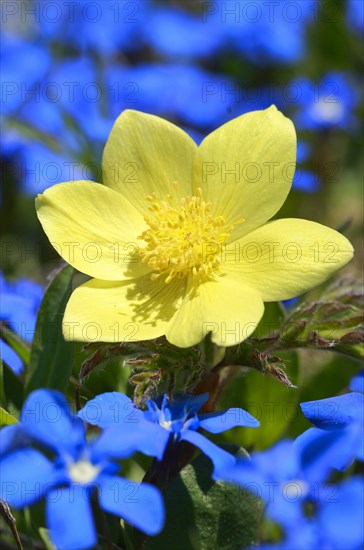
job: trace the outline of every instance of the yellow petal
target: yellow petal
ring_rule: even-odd
[[[134,280],[124,281],[120,283],[93,279],[82,285],[73,292],[67,305],[63,321],[63,333],[66,340],[117,342],[146,340],[162,336],[176,311],[185,291],[185,283],[179,280],[168,285],[162,280],[151,281],[149,274]]]
[[[44,230],[52,244],[60,255],[69,263],[82,272],[94,277],[110,280],[120,280],[124,277],[133,277],[145,273],[149,268],[142,263],[138,253],[139,242],[137,237],[145,228],[145,223],[140,213],[123,197],[118,193],[102,185],[87,181],[74,181],[53,186],[37,197],[36,202],[37,213]],[[133,267],[132,274],[129,274],[131,261]]]
[[[225,249],[222,259],[225,263],[224,268],[230,272],[240,273],[243,280],[254,288],[259,291],[264,301],[273,301],[289,299],[301,294],[325,281],[335,272],[349,262],[353,255],[353,249],[351,244],[346,238],[336,231],[315,222],[299,219],[281,219],[264,225]]]
[[[155,192],[162,199],[168,194],[174,191],[173,182],[178,182],[178,193],[180,197],[191,195],[192,163],[197,147],[193,140],[183,131],[171,123],[159,117],[131,110],[125,110],[116,121],[106,144],[103,157],[103,176],[105,184],[121,193],[126,197],[143,212],[148,212],[150,204],[145,197]]]
[[[174,316],[166,332],[167,339],[173,344],[180,347],[188,347],[196,344],[202,340],[207,333],[211,332],[212,341],[218,345],[223,346],[235,345],[247,338],[255,329],[264,312],[264,306],[261,298],[258,293],[235,276],[230,274],[220,277],[215,281],[208,281],[198,286],[191,284],[183,303]]]
[[[201,187],[204,192],[204,198],[212,202],[214,215],[223,215],[227,224],[237,224],[228,241],[232,241],[250,232],[270,219],[280,208],[288,195],[293,178],[296,156],[296,136],[293,124],[273,106],[266,110],[251,112],[234,119],[219,128],[204,139],[195,158],[193,183],[194,187]],[[244,223],[238,222],[243,218]]]

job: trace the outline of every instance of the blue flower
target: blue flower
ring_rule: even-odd
[[[364,524],[362,520],[364,513],[364,479],[359,476],[355,476],[329,488],[325,497],[320,502],[316,510],[316,516],[309,518],[302,518],[300,522],[289,526],[285,531],[285,539],[277,544],[263,544],[253,548],[259,550],[290,550],[295,549],[316,550],[320,549],[341,550],[359,550],[364,544]]]
[[[39,39],[67,46],[71,45],[82,52],[90,50],[106,56],[115,54],[124,49],[134,49],[139,43],[138,37],[142,26],[146,21],[148,3],[141,0],[135,0],[131,2],[115,2],[111,0],[104,0],[100,2],[90,2],[86,0],[81,0],[75,3],[69,4],[60,1],[54,2],[56,10],[49,8],[49,16],[41,18],[40,25],[38,25]]]
[[[309,483],[304,477],[301,467],[299,454],[290,441],[284,440],[267,451],[253,453],[250,459],[239,459],[233,467],[221,472],[221,479],[228,482],[234,482],[243,486],[258,497],[265,501],[266,505],[265,514],[272,520],[287,526],[302,519],[302,503],[310,494],[311,489]]]
[[[63,395],[56,391],[38,390],[29,395],[22,411],[20,425],[5,433],[7,442],[0,460],[1,475],[0,498],[19,509],[30,505],[44,497],[46,501],[46,517],[51,539],[57,548],[68,550],[92,548],[98,541],[91,510],[91,497],[97,494],[100,507],[107,512],[117,515],[149,535],[154,535],[161,530],[164,520],[164,510],[161,495],[155,487],[147,484],[136,484],[115,475],[119,468],[111,459],[104,442],[100,447],[99,443],[103,436],[89,444],[86,439],[83,421],[72,414]],[[125,433],[117,442],[119,459],[130,456],[130,447]],[[52,461],[40,451],[43,447],[48,450],[47,455],[54,453],[55,457]],[[116,444],[112,449],[116,456]],[[33,447],[29,446],[29,441],[33,441]],[[17,437],[18,448],[14,441]]]
[[[343,73],[333,72],[328,74],[318,82],[314,83],[304,79],[297,82],[300,87],[301,93],[298,102],[300,109],[296,116],[295,121],[299,128],[312,130],[317,129],[340,128],[344,129],[348,128],[355,127],[356,121],[354,110],[358,101],[358,95],[353,85],[348,77]]]
[[[32,341],[34,335],[38,308],[39,308],[43,293],[43,288],[39,285],[29,280],[21,279],[15,282],[7,282],[0,271],[0,288],[1,292],[0,313],[0,321],[5,322],[11,330],[15,332],[24,340],[28,342]],[[15,351],[1,338],[1,355],[4,362],[12,369],[15,374],[20,374],[23,369],[23,365],[22,361]]]
[[[297,167],[295,173],[292,184],[293,188],[307,193],[311,193],[315,192],[319,189],[320,183],[319,179],[317,175],[311,171]]]
[[[197,431],[200,427],[211,433],[218,434],[236,426],[257,427],[260,423],[247,412],[239,408],[231,408],[225,411],[203,414],[196,414],[208,398],[208,393],[196,396],[176,396],[172,402],[165,394],[159,401],[147,400],[147,411],[138,410],[128,397],[117,392],[111,392],[102,394],[89,401],[78,414],[84,420],[92,424],[102,427],[111,426],[104,435],[105,444],[111,449],[112,442],[118,439],[121,428],[129,432],[134,439],[134,450],[156,457],[161,460],[168,443],[186,441],[197,447],[210,458],[214,466],[214,478],[218,475],[219,470],[235,463],[235,458],[229,453],[220,448]]]
[[[189,125],[206,132],[214,129],[231,117],[231,112],[240,101],[239,88],[231,78],[223,74],[208,72],[193,64],[181,65],[170,63],[141,64],[131,68],[127,68],[116,65],[109,66],[106,71],[106,86],[110,93],[110,111],[114,116],[118,116],[122,110],[128,108],[137,109],[178,121],[182,124]]]
[[[265,516],[270,520],[280,524],[284,533],[284,540],[277,545],[263,544],[259,550],[304,548],[306,550],[316,550],[320,548],[358,550],[363,540],[363,523],[359,519],[363,513],[363,479],[359,477],[347,480],[338,485],[328,485],[324,482],[328,472],[327,468],[323,468],[327,447],[331,447],[333,441],[327,440],[325,433],[321,433],[321,447],[316,446],[314,452],[307,452],[306,446],[298,446],[289,441],[282,441],[269,450],[252,454],[250,459],[239,459],[233,467],[226,468],[221,477],[224,481],[239,484],[265,502]],[[310,517],[305,516],[307,504],[312,510]],[[356,509],[353,515],[348,515],[346,510]]]
[[[222,46],[223,36],[220,24],[214,20],[207,23],[203,21],[203,15],[195,16],[183,10],[172,7],[160,9],[152,10],[148,21],[148,25],[143,26],[142,35],[144,39],[151,47],[164,56],[188,58],[203,58],[211,55],[215,52]]]
[[[30,96],[39,94],[37,90],[38,83],[42,80],[50,67],[51,61],[50,53],[43,45],[36,43],[31,40],[25,40],[16,36],[5,33],[2,39],[1,57],[2,75],[2,113],[12,115],[25,101]]]
[[[99,82],[94,61],[86,55],[79,58],[65,59],[54,62],[47,76],[40,83],[39,91],[28,98],[19,109],[17,116],[18,121],[47,135],[49,139],[37,140],[37,135],[30,137],[18,130],[11,127],[7,128],[6,138],[2,146],[3,152],[13,158],[19,174],[19,179],[25,192],[33,195],[42,192],[48,187],[57,183],[77,179],[99,179],[100,175],[101,153],[102,147],[113,125],[113,120],[102,109],[103,103],[107,103],[105,96],[105,90]],[[84,164],[87,158],[93,159],[88,164]]]
[[[338,396],[320,400],[301,403],[302,413],[317,427],[309,429],[296,439],[296,444],[300,447],[312,446],[312,452],[319,451],[323,437],[332,443],[327,449],[325,460],[328,467],[344,470],[356,459],[364,461],[364,394],[357,392],[353,392]],[[362,373],[353,378],[352,385],[356,387],[362,384]]]
[[[252,62],[261,65],[265,65],[277,62],[291,64],[302,58],[306,49],[306,26],[314,18],[316,2],[309,3],[305,0],[299,0],[295,2],[284,2],[271,3],[261,0],[257,2],[236,2],[232,3],[226,2],[222,3],[216,0],[206,4],[205,19],[208,25],[218,21],[225,36],[225,45],[234,47]]]
[[[362,369],[352,378],[350,382],[349,389],[354,392],[359,392],[364,393],[364,369]]]
[[[364,31],[364,3],[360,0],[347,0],[347,20],[350,27],[359,33]]]

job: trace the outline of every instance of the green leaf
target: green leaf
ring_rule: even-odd
[[[0,427],[17,423],[18,422],[16,418],[4,409],[1,406],[0,409]]]
[[[255,496],[234,484],[226,484],[220,481],[213,481],[211,477],[212,467],[210,460],[204,455],[199,455],[191,464],[184,468],[180,474],[172,480],[165,493],[166,524],[162,533],[156,537],[149,539],[145,546],[145,550],[160,550],[164,549],[183,550],[238,550],[251,547],[257,539],[257,533],[260,514],[260,504]]]
[[[18,413],[21,409],[23,404],[24,387],[22,382],[19,376],[15,375],[11,368],[3,364],[3,381],[2,379],[3,385],[2,406],[9,410],[16,410]]]
[[[222,410],[231,407],[241,407],[245,409],[260,421],[260,428],[236,428],[220,435],[219,438],[229,442],[235,443],[249,449],[260,450],[268,447],[278,440],[290,427],[299,413],[298,403],[300,392],[298,388],[291,388],[281,384],[279,380],[255,370],[246,369],[242,376],[235,378],[225,390],[217,408]],[[296,352],[292,351],[282,354],[289,376],[294,383],[298,383],[299,369],[298,356]]]
[[[73,343],[65,341],[62,334],[62,321],[64,310],[72,290],[72,279],[74,271],[71,266],[65,266],[57,272],[47,288],[39,311],[34,338],[31,350],[30,362],[26,374],[25,391],[26,395],[38,388],[51,388],[66,391],[73,364]]]
[[[49,535],[49,530],[43,527],[42,527],[40,528],[39,529],[39,533],[40,537],[44,544],[46,549],[49,550],[56,550],[56,548],[51,541]]]
[[[286,366],[283,358],[257,349],[263,342],[265,346],[271,342],[272,338],[266,338],[261,340],[247,341],[235,347],[228,348],[223,361],[219,364],[220,369],[231,370],[231,372],[238,371],[238,367],[254,369],[277,380],[286,386],[293,388],[295,386],[286,373]]]
[[[22,340],[18,335],[6,327],[2,327],[1,333],[4,339],[13,349],[22,360],[25,365],[29,364],[30,356],[30,349],[29,345]]]
[[[280,330],[279,336],[274,343],[274,350],[298,348],[308,348],[325,349],[342,353],[360,359],[364,358],[364,350],[362,345],[364,340],[363,321],[363,293],[354,282],[346,278],[338,279],[324,291],[318,300],[313,302],[304,302],[291,311]]]

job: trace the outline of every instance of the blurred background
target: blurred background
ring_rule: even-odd
[[[33,335],[37,311],[48,275],[61,263],[44,234],[35,214],[34,197],[55,183],[77,179],[102,181],[101,166],[102,151],[115,118],[125,109],[135,109],[162,116],[182,127],[198,142],[207,134],[228,120],[246,112],[275,105],[294,121],[298,135],[297,169],[291,195],[277,216],[306,218],[328,225],[345,233],[356,249],[355,259],[345,270],[351,276],[360,277],[363,185],[363,59],[364,4],[362,0],[279,0],[177,1],[147,0],[2,1],[1,83],[2,106],[1,167],[1,279],[3,296],[0,320],[14,329],[26,325],[21,337],[29,342]],[[265,415],[267,422],[260,447],[272,442],[292,419],[290,404],[299,400],[278,384],[254,372],[249,374],[250,387],[235,384],[232,395],[225,398],[240,406],[243,392],[247,401],[260,395],[260,411],[250,410],[259,418]],[[349,358],[323,356],[322,352],[309,352],[306,372],[315,374],[312,382],[303,386],[302,398],[323,398],[319,390],[331,379],[331,394],[343,390],[357,365]],[[16,375],[22,371],[22,359],[4,342],[3,359]],[[268,404],[277,399],[282,407],[282,422],[273,429],[269,408],[264,409],[264,398]],[[115,389],[115,381],[105,376],[97,391]],[[291,376],[297,361],[291,358]],[[124,373],[120,387],[125,389],[126,377]]]

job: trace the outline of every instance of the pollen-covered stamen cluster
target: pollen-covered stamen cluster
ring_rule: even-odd
[[[161,201],[155,193],[147,197],[152,214],[145,217],[149,228],[138,237],[145,241],[146,245],[140,252],[143,262],[148,264],[156,272],[151,275],[153,280],[162,275],[166,275],[165,283],[169,283],[175,278],[182,278],[190,274],[195,277],[204,276],[211,276],[219,270],[221,263],[221,247],[231,233],[232,227],[227,227],[222,216],[213,217],[211,213],[211,203],[204,201],[202,195],[202,191],[199,187],[195,196],[178,199],[169,194]]]

